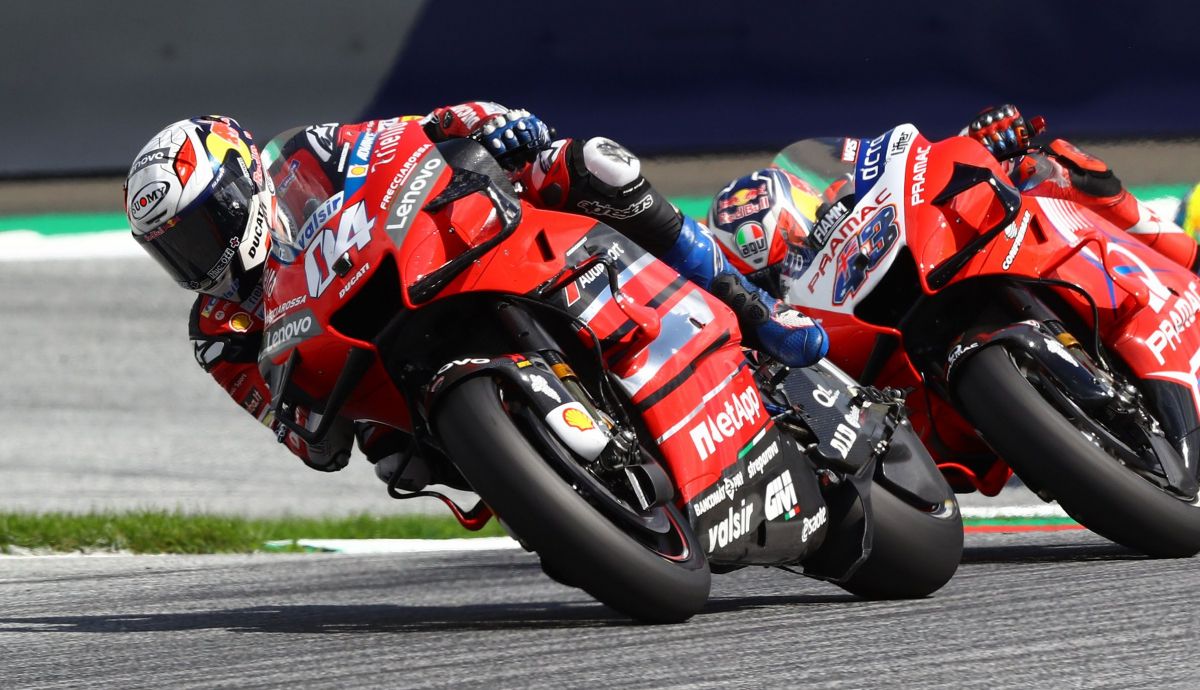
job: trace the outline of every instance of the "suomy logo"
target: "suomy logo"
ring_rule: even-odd
[[[141,220],[147,216],[161,203],[170,187],[168,182],[160,180],[146,184],[132,196],[129,205],[130,216],[135,220]]]

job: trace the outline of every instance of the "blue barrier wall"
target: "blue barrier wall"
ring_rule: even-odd
[[[1191,35],[1200,29],[1200,4],[1152,0],[1135,3],[1069,0],[1010,2],[990,0],[908,3],[885,0],[849,2],[610,1],[545,3],[403,0],[255,0],[211,0],[202,4],[131,0],[115,4],[81,0],[43,0],[4,6],[0,49],[0,176],[123,172],[140,146],[162,125],[191,114],[221,111],[242,119],[261,138],[295,124],[416,113],[460,100],[487,99],[534,109],[567,136],[608,134],[645,153],[770,149],[804,136],[841,133],[870,134],[909,120],[936,138],[954,132],[982,106],[1012,100],[1030,114],[1045,114],[1055,135],[1092,137],[1200,135],[1200,85]]]
[[[0,10],[0,177],[125,172],[136,153],[160,127],[196,114],[219,113],[235,116],[261,138],[299,124],[356,118],[378,91],[421,7],[420,1],[367,0],[331,4],[322,0],[207,0],[203,3],[130,0],[109,3],[92,0],[39,0],[35,2],[5,2]]]
[[[984,105],[1013,101],[1029,115],[1045,114],[1055,135],[1094,137],[1200,135],[1200,87],[1192,38],[1200,28],[1200,4],[1179,2],[1003,2],[987,1],[903,3],[891,1],[735,3],[698,0],[690,2],[615,2],[504,5],[465,11],[460,3],[429,3],[366,115],[427,111],[432,104],[471,99],[491,99],[536,111],[566,135],[608,134],[645,153],[774,148],[792,139],[821,134],[878,132],[900,121],[911,121],[935,137],[953,133]]]

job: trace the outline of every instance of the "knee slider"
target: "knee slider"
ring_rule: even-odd
[[[602,137],[588,139],[582,146],[581,158],[593,187],[609,196],[615,196],[641,181],[640,160],[626,149],[612,140]]]

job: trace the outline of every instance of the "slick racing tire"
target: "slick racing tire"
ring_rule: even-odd
[[[1154,557],[1188,557],[1200,552],[1200,498],[1185,499],[1169,494],[1125,466],[1086,436],[1027,379],[1007,350],[999,346],[986,347],[959,365],[956,392],[965,413],[993,449],[1027,482],[1053,495],[1066,512],[1091,530],[1111,540]]]
[[[948,582],[957,570],[963,552],[963,529],[961,515],[952,494],[948,491],[948,503],[923,509],[910,505],[876,481],[871,488],[871,503],[873,531],[872,547],[868,557],[849,579],[839,584],[844,589],[863,598],[874,599],[920,598],[932,594]],[[861,508],[856,518],[861,521]]]
[[[435,427],[451,459],[483,499],[526,545],[533,549],[559,580],[579,587],[603,603],[641,622],[672,623],[686,621],[706,604],[712,579],[701,545],[686,520],[673,505],[665,505],[676,546],[670,554],[657,552],[599,512],[538,452],[510,415],[496,381],[482,376],[468,380],[451,389],[436,410]]]

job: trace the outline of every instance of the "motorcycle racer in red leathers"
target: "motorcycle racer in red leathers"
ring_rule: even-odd
[[[1200,272],[1200,244],[1176,224],[1162,217],[1132,195],[1104,162],[1059,138],[1051,142],[1046,152],[1024,152],[1043,125],[1037,117],[1028,123],[1013,105],[1003,105],[982,110],[960,134],[977,139],[1002,161],[1006,171],[1021,193],[1070,201],[1083,205],[1173,261],[1195,272]],[[830,204],[845,191],[845,180],[837,180],[821,193],[789,173],[769,166],[732,181],[714,197],[707,221],[730,261],[759,285],[779,296],[787,289],[780,282],[786,279],[787,247],[800,247],[819,214],[821,204]]]
[[[484,101],[436,109],[426,116],[302,127],[280,134],[260,153],[250,133],[231,118],[219,116],[192,118],[171,124],[150,140],[133,161],[125,186],[126,213],[135,239],[182,287],[199,293],[190,315],[189,330],[198,363],[249,413],[276,432],[280,441],[314,470],[338,471],[347,464],[354,437],[382,480],[390,480],[411,437],[401,432],[339,419],[322,443],[311,446],[277,422],[270,411],[270,392],[256,366],[264,330],[278,315],[264,312],[264,295],[273,276],[262,274],[271,230],[281,224],[294,232],[314,221],[322,202],[361,183],[367,166],[349,164],[351,150],[385,144],[388,129],[402,120],[417,120],[434,142],[469,136],[483,143],[521,186],[523,198],[537,206],[589,215],[623,233],[734,308],[747,344],[793,367],[813,363],[827,352],[822,328],[755,287],[724,260],[711,234],[702,225],[684,217],[641,176],[639,160],[618,144],[605,138],[552,140],[550,129],[532,114]],[[411,491],[433,483],[464,486],[450,464],[415,458],[404,464],[398,486]],[[318,415],[299,410],[296,419],[312,430],[320,422]]]

